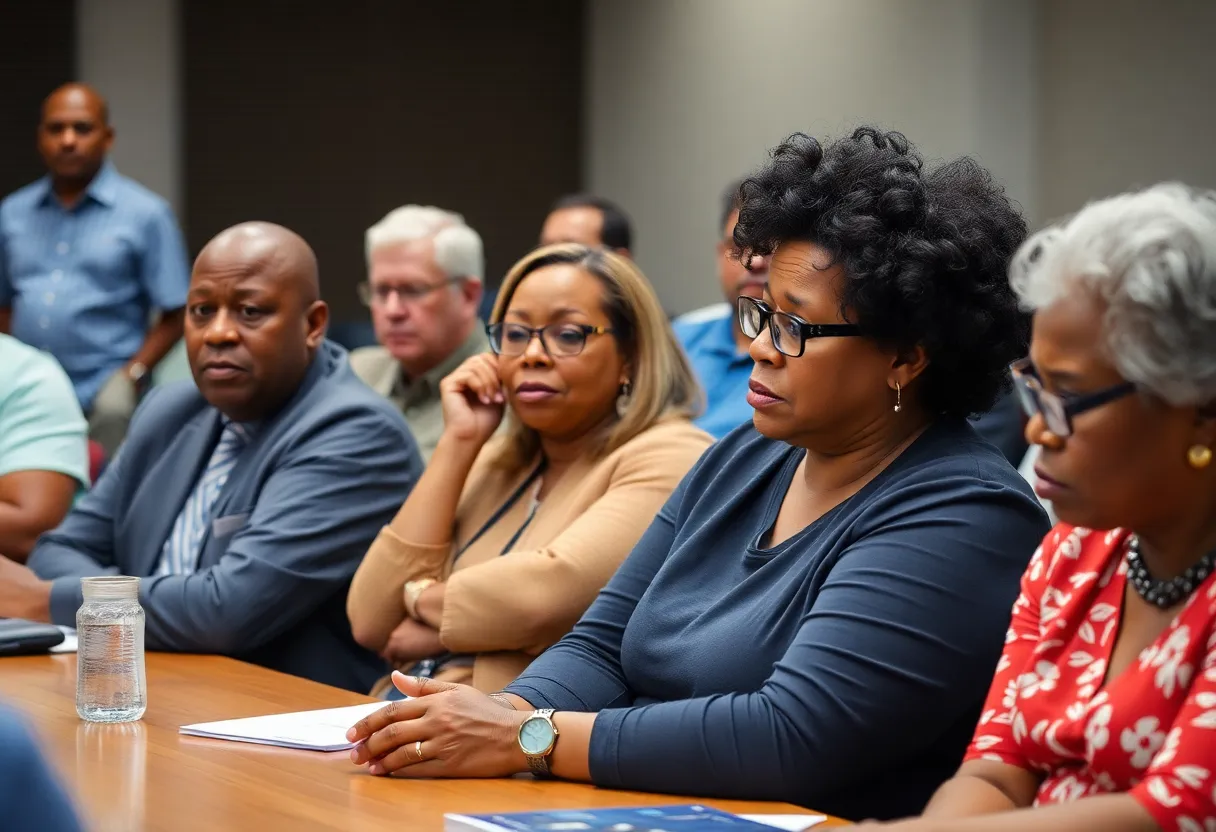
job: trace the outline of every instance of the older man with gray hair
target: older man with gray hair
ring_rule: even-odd
[[[379,346],[363,348],[351,353],[352,370],[366,383],[401,409],[424,457],[428,460],[444,428],[438,383],[467,358],[488,349],[488,342],[478,314],[484,268],[483,241],[460,215],[431,206],[409,205],[394,209],[365,233],[369,279],[359,287],[361,299],[370,309]]]

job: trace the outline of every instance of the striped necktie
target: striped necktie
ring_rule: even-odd
[[[156,575],[191,574],[196,569],[203,537],[211,521],[211,511],[247,440],[245,429],[233,422],[227,422],[205,469],[183,506],[163,547],[161,559]]]

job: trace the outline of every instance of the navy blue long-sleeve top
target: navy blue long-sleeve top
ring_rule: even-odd
[[[762,437],[749,425],[730,434],[708,451],[669,499],[635,549],[571,633],[536,660],[508,690],[540,708],[597,713],[591,737],[589,766],[593,783],[607,787],[729,798],[783,800],[847,818],[893,818],[920,812],[935,788],[955,772],[973,730],[999,656],[1022,572],[1049,526],[1028,485],[996,450],[960,420],[933,425],[858,493],[776,547],[763,546],[805,451]]]

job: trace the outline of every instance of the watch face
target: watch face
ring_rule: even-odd
[[[525,754],[536,755],[543,754],[549,750],[555,740],[555,734],[552,726],[547,720],[534,716],[523,724],[519,733],[519,742]]]

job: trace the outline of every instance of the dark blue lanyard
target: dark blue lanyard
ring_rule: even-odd
[[[526,479],[491,516],[483,525],[459,550],[453,558],[453,563],[457,560],[508,513],[515,504],[527,494],[543,475],[547,464],[543,459]],[[518,540],[531,521],[535,513],[535,506],[523,524],[515,533],[501,551],[500,555],[506,553]]]

